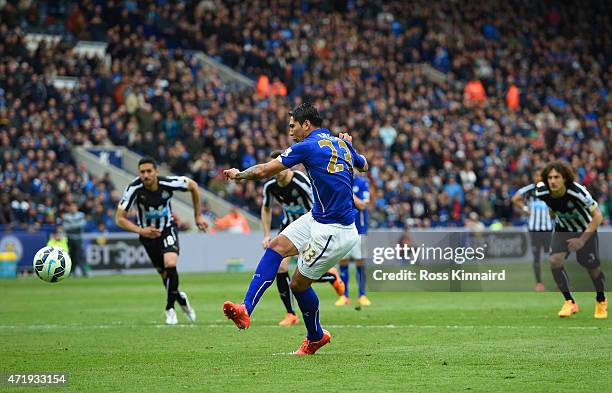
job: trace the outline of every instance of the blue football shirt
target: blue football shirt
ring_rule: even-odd
[[[354,223],[354,204],[352,196],[353,190],[353,167],[361,168],[365,167],[365,161],[356,151],[350,143],[339,138],[331,135],[329,130],[321,128],[312,132],[304,140],[293,145],[278,157],[283,165],[290,168],[302,162],[311,180],[314,197],[314,204],[312,210],[312,216],[318,222],[325,224],[335,224],[349,225]]]
[[[355,176],[353,184],[353,192],[356,197],[364,201],[368,202],[370,198],[368,179],[360,176]],[[355,207],[354,209],[355,219],[355,224],[357,228],[359,234],[366,234],[368,229],[368,209],[360,210]]]

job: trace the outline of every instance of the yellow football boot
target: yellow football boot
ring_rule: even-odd
[[[607,299],[601,302],[596,302],[595,306],[595,310],[594,317],[597,319],[607,319],[608,317],[608,313],[607,308],[608,304],[608,300]]]
[[[344,306],[350,304],[350,299],[347,297],[343,295],[339,297],[339,298],[335,303],[336,306]]]
[[[372,304],[370,300],[364,295],[361,295],[358,300],[358,304],[362,306],[369,306]]]
[[[561,317],[569,317],[579,311],[578,305],[574,302],[571,300],[566,300],[558,314],[560,318]]]

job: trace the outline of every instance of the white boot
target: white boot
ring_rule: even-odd
[[[165,311],[166,315],[166,324],[171,325],[176,325],[178,322],[176,313],[174,309],[175,308],[172,308]]]
[[[196,320],[196,315],[195,311],[191,306],[188,298],[186,293],[181,291],[180,294],[183,299],[185,299],[186,303],[185,305],[181,305],[181,308],[186,315],[190,322],[195,322]]]

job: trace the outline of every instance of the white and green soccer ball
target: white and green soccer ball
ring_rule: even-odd
[[[51,283],[58,282],[69,276],[70,274],[72,264],[68,252],[58,247],[47,246],[40,249],[36,254],[33,261],[34,270],[37,276],[43,281]]]

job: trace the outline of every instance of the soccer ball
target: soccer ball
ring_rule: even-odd
[[[70,275],[71,267],[72,263],[67,251],[57,247],[48,246],[40,249],[36,254],[33,261],[34,270],[37,276],[43,281],[52,283],[61,281],[62,280]]]

